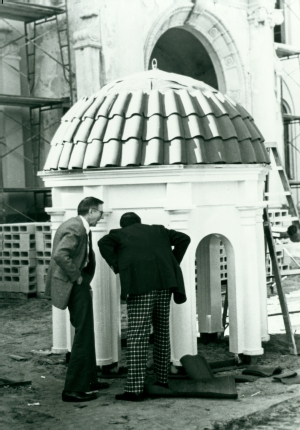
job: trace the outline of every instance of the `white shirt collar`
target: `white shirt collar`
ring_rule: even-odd
[[[80,215],[79,215],[81,219],[86,230],[87,235],[88,235],[90,231],[90,227],[88,223],[85,218]]]

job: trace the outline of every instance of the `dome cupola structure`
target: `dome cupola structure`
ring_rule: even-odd
[[[263,143],[263,138],[250,114],[240,105],[236,103],[229,97],[202,82],[183,76],[154,69],[149,71],[121,79],[105,86],[98,92],[88,97],[83,97],[65,115],[51,142],[51,147],[44,170],[62,170],[183,164],[184,165],[207,164],[238,164],[269,163],[269,158]]]
[[[120,217],[126,212],[136,212],[144,224],[161,224],[170,229],[184,232],[191,237],[191,243],[181,263],[187,297],[187,301],[179,306],[172,302],[170,331],[171,339],[171,360],[174,365],[180,365],[180,358],[186,354],[197,355],[197,335],[225,332],[222,317],[222,295],[225,283],[228,293],[229,319],[230,328],[229,349],[234,354],[263,355],[262,341],[269,340],[268,330],[264,235],[262,213],[266,204],[263,200],[264,180],[270,169],[270,160],[263,142],[263,138],[250,114],[226,95],[199,81],[155,69],[115,81],[91,96],[82,98],[66,114],[53,138],[44,171],[39,173],[46,186],[52,189],[52,208],[47,209],[51,219],[53,235],[63,221],[77,215],[77,205],[83,197],[94,196],[102,199],[104,216],[93,230],[93,245],[97,262],[95,275],[92,281],[97,365],[106,365],[120,361],[120,285],[117,277],[101,257],[97,245],[98,240],[112,229],[119,228]],[[66,315],[53,309],[53,351],[71,350],[71,328]]]

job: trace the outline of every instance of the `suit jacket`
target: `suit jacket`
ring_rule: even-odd
[[[53,306],[62,309],[66,309],[74,282],[82,275],[85,282],[90,283],[94,275],[95,269],[95,255],[92,249],[91,242],[89,248],[89,264],[85,267],[87,255],[87,234],[81,218],[77,216],[66,221],[58,228],[54,238],[52,254],[46,280],[45,295],[51,297]]]
[[[190,242],[189,236],[183,233],[167,229],[161,225],[149,225],[136,223],[127,227],[118,229],[111,230],[109,234],[100,239],[98,243],[101,254],[106,261],[113,269],[115,273],[120,273],[121,289],[121,296],[124,300],[128,294],[141,294],[155,290],[172,289],[174,293],[174,299],[176,303],[184,303],[186,299],[183,277],[179,265]]]

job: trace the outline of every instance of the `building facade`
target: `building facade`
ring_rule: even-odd
[[[197,0],[193,1],[165,0],[73,0],[63,5],[56,1],[35,1],[41,6],[51,8],[56,20],[45,19],[38,28],[32,21],[15,25],[13,19],[2,19],[0,28],[3,44],[1,56],[2,92],[7,95],[27,96],[37,103],[37,98],[45,97],[52,100],[48,105],[53,107],[57,98],[69,97],[69,102],[59,104],[61,110],[31,111],[28,122],[28,107],[4,106],[1,117],[8,154],[2,164],[6,187],[19,176],[18,184],[22,182],[28,186],[43,187],[41,178],[36,179],[36,171],[42,170],[49,151],[49,143],[59,122],[59,115],[63,113],[77,100],[91,95],[110,82],[148,70],[154,66],[163,71],[184,75],[202,81],[218,90],[246,108],[251,114],[267,142],[276,142],[283,159],[288,176],[294,188],[294,196],[298,202],[298,174],[300,134],[300,90],[299,50],[296,43],[299,38],[300,4],[294,1],[254,0]],[[72,216],[76,208],[75,196],[95,190],[89,180],[85,183],[74,175],[68,179],[59,176],[44,180],[53,190],[54,205],[51,212],[53,228],[67,216]],[[250,205],[242,205],[245,231],[250,243],[254,235],[249,233],[251,227],[255,232],[257,223],[258,248],[264,251],[261,220],[262,180],[260,176],[258,187],[253,179],[249,179],[248,197],[256,196]],[[265,289],[260,290],[265,274],[261,253],[257,286],[257,306],[261,295],[263,299],[261,322],[257,328],[255,341],[247,347],[239,339],[252,338],[241,333],[231,351],[238,353],[242,351],[254,356],[261,353],[260,339],[267,340]],[[108,350],[109,359],[99,358],[99,364],[110,363],[118,354],[118,344],[112,344]],[[271,175],[271,192],[280,191],[280,184],[275,170]],[[196,242],[190,259],[186,279],[193,273]],[[12,140],[9,125],[19,123],[19,134]],[[274,197],[269,204],[276,208],[285,202],[279,197]],[[110,221],[106,224],[101,224],[98,233],[103,234],[114,224]],[[59,313],[54,320],[59,328],[67,318]],[[195,353],[195,337],[192,338],[189,353]],[[98,326],[106,325],[108,318],[99,317]],[[210,231],[199,234],[199,240],[207,234],[216,234],[212,227]],[[176,355],[176,346],[172,355],[176,364],[182,351]],[[203,247],[203,254],[213,243],[207,241]],[[194,301],[192,313],[187,309],[185,315],[196,315]],[[258,254],[253,246],[249,259]],[[194,292],[194,281],[190,281],[191,297]],[[38,125],[40,131],[38,140],[34,127]],[[26,51],[27,45],[34,46],[34,51]],[[113,299],[118,302],[117,285]],[[183,208],[175,208],[182,218]],[[8,159],[9,151],[18,157]],[[64,337],[61,342],[63,350],[67,341]],[[214,201],[215,210],[219,206],[220,200]],[[135,184],[141,179],[142,175],[136,175]],[[225,216],[223,211],[215,225]],[[204,328],[210,320],[200,322]],[[111,329],[114,334],[118,327],[112,325]],[[123,174],[115,174],[121,182]],[[56,189],[55,181],[63,183]],[[67,14],[63,13],[61,6],[65,7]],[[240,259],[243,252],[236,252]],[[8,161],[12,164],[4,169]],[[52,11],[43,9],[45,14]],[[63,194],[65,185],[67,195]],[[236,325],[240,330],[242,323]]]

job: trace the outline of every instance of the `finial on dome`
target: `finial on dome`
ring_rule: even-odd
[[[157,61],[154,57],[154,59],[152,59],[152,63],[151,64],[152,70],[156,70],[157,68]]]

